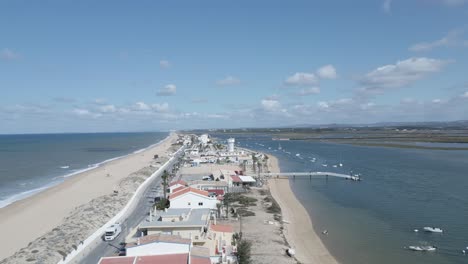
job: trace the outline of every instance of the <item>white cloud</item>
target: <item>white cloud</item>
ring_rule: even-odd
[[[99,107],[99,111],[102,113],[112,113],[117,112],[117,108],[113,105],[103,105]]]
[[[467,98],[468,100],[468,91],[467,91],[460,96],[463,98]]]
[[[289,77],[285,80],[285,84],[289,85],[298,86],[305,86],[314,85],[318,84],[318,79],[315,75],[314,73],[297,72],[293,75]]]
[[[139,102],[135,103],[135,104],[133,108],[134,109],[138,111],[147,111],[151,109],[151,107],[145,103],[143,102]]]
[[[383,5],[382,3],[382,8],[384,12],[388,14],[391,13],[391,8],[392,0],[384,0]]]
[[[430,42],[423,42],[412,45],[409,49],[411,51],[418,52],[429,51],[436,48],[441,47],[467,46],[466,45],[467,40],[463,40],[462,38],[463,34],[463,30],[454,30],[449,32],[448,32],[446,36],[445,36],[440,39]]]
[[[86,117],[97,118],[101,116],[101,114],[95,113],[92,112],[87,109],[79,108],[74,108],[72,112],[76,115],[82,117]]]
[[[333,65],[325,65],[317,70],[317,74],[320,78],[325,79],[336,79],[337,77],[336,69],[335,69]]]
[[[328,109],[330,107],[328,103],[325,101],[319,101],[317,104],[318,108],[321,109]]]
[[[166,69],[170,67],[171,65],[169,61],[165,60],[160,60],[159,63],[160,67],[164,69]]]
[[[442,103],[442,100],[440,99],[434,99],[433,98],[432,103],[437,104]]]
[[[264,110],[270,112],[279,110],[281,107],[281,106],[280,102],[276,100],[264,99],[261,101],[261,105]]]
[[[403,87],[427,76],[432,73],[440,72],[450,61],[441,60],[429,58],[422,57],[418,58],[411,58],[401,61],[399,61],[395,64],[382,66],[368,73],[361,78],[360,81],[364,91],[368,91],[381,92],[386,89]]]
[[[241,80],[237,78],[232,76],[228,76],[223,79],[216,81],[217,85],[224,86],[236,85],[240,84]]]
[[[169,104],[167,103],[164,103],[160,104],[152,104],[151,107],[155,112],[164,113],[164,112],[168,112],[169,110]]]
[[[308,88],[305,88],[300,90],[297,94],[297,95],[301,96],[305,96],[315,94],[319,94],[320,92],[320,88],[316,87],[312,87]]]
[[[5,48],[0,51],[0,59],[7,60],[14,60],[19,58],[19,54],[10,49],[6,48]]]
[[[176,91],[176,86],[173,84],[169,84],[164,87],[165,88],[160,89],[157,93],[158,96],[170,96],[175,95]]]

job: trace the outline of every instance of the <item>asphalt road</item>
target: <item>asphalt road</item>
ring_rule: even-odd
[[[121,247],[121,245],[132,230],[140,224],[149,213],[149,211],[154,202],[154,198],[157,196],[162,196],[161,176],[163,172],[161,172],[144,191],[142,198],[139,200],[137,205],[131,213],[130,213],[128,218],[121,222],[122,230],[121,234],[114,240],[108,242],[101,240],[97,246],[93,246],[89,249],[85,249],[84,252],[88,252],[86,257],[81,259],[80,263],[89,264],[98,263],[101,257],[113,256],[117,256]],[[181,151],[165,170],[170,172],[180,156],[184,153]]]

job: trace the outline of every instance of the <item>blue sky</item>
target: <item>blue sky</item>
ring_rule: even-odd
[[[196,128],[251,127],[279,126],[299,124],[364,123],[392,121],[428,121],[468,119],[468,0],[296,1],[6,1],[0,0],[0,133],[84,132],[89,131],[139,131]]]

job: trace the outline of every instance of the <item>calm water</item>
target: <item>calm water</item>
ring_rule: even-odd
[[[261,136],[236,137],[239,145],[272,153],[278,157],[282,171],[328,171],[361,173],[364,180],[360,183],[337,179],[301,179],[291,180],[292,187],[298,198],[309,211],[318,232],[327,229],[330,233],[322,239],[331,252],[343,263],[359,264],[388,263],[468,263],[468,255],[463,256],[461,250],[468,247],[468,151],[453,151],[406,149],[375,147],[364,147],[327,143],[300,141],[272,141],[271,137]],[[413,252],[403,248],[409,245],[436,245],[439,249],[435,252]],[[445,230],[443,234],[414,233],[415,228],[420,229],[424,226],[437,226]],[[277,150],[279,142],[284,151]],[[314,157],[317,162],[311,162]],[[283,151],[292,152],[288,154]],[[301,158],[297,157],[298,152]]]
[[[33,135],[0,135],[0,208],[12,202],[23,198],[60,182],[66,177],[78,172],[98,166],[104,161],[129,154],[156,143],[166,137],[169,133],[95,133],[91,134],[55,134]]]

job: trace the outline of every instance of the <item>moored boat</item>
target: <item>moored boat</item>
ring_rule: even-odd
[[[438,233],[442,233],[444,231],[440,228],[434,227],[425,227],[422,229],[426,232]]]

